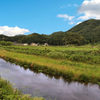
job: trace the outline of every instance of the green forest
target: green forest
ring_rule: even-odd
[[[30,44],[33,43],[38,43],[42,44],[47,43],[50,45],[66,45],[70,44],[81,45],[90,44],[88,43],[92,44],[99,43],[100,41],[100,20],[99,20],[89,19],[91,20],[87,20],[75,26],[69,30],[65,32],[61,31],[52,33],[51,35],[40,34],[38,33],[34,33],[27,35],[18,35],[11,37],[3,35],[0,35],[0,41],[9,41],[19,43],[26,43]]]

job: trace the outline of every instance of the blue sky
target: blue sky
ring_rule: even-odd
[[[62,31],[66,31],[68,30],[79,23],[80,23],[91,18],[98,19],[100,19],[100,0],[0,0],[0,34],[8,35],[9,36],[13,36],[19,34],[23,34],[27,35],[35,32],[41,34],[45,34],[49,35],[53,33],[53,32]]]

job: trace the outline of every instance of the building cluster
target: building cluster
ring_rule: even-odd
[[[13,42],[14,45],[22,45],[27,46],[29,44],[27,43],[19,43]],[[29,45],[34,46],[41,46],[41,44],[37,43],[32,43]],[[49,46],[48,43],[44,43],[44,46]]]

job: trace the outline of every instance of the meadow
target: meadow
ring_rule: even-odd
[[[83,82],[90,82],[100,84],[100,46],[98,45],[92,47],[92,45],[78,46],[74,46],[70,45],[72,46],[46,46],[48,47],[42,46],[1,46],[0,49],[0,57],[6,60],[25,67],[25,68],[29,68],[38,72],[42,72],[48,74],[50,74],[56,76],[60,76],[64,78],[64,79],[76,81]]]
[[[69,45],[69,47],[63,46],[50,46],[46,47],[42,46],[33,46],[35,47],[31,46],[5,46],[4,49],[8,51],[19,53],[22,53],[32,55],[36,55],[46,57],[55,59],[59,59],[62,60],[60,59],[66,60],[81,62],[91,64],[100,64],[100,51],[99,46],[95,46],[93,47],[90,45],[86,45],[88,46],[74,46],[70,47]]]

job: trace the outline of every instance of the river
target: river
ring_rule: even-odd
[[[36,73],[28,69],[25,70],[24,68],[19,66],[19,65],[12,64],[9,62],[7,62],[2,59],[0,59],[0,74],[2,78],[7,80],[11,82],[14,86],[12,87],[19,89],[25,94],[30,94],[32,96],[41,96],[45,98],[47,99],[45,100],[100,100],[100,87],[98,85],[94,84],[87,84],[76,82],[67,82],[65,81],[61,78],[56,79],[55,77],[49,77],[49,76],[42,73]]]

